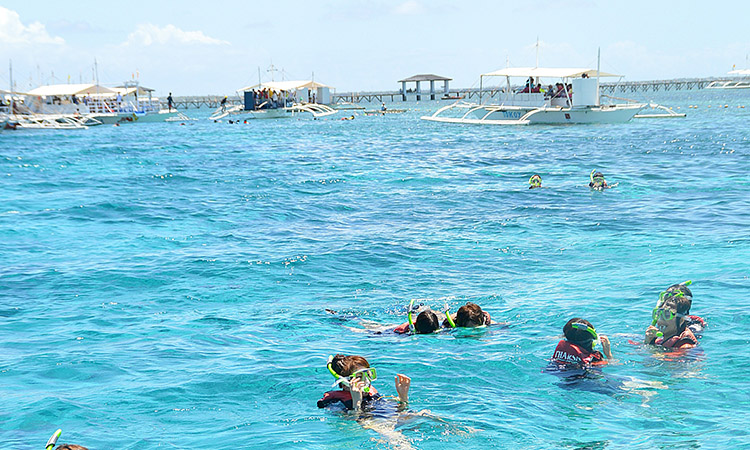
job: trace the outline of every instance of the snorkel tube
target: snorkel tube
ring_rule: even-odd
[[[414,303],[415,299],[411,299],[408,309],[408,318],[409,328],[412,333],[415,333],[416,329],[413,321],[412,314],[414,307]]]
[[[449,308],[447,304],[447,302],[445,302],[445,313],[447,321],[451,328],[456,328],[456,325],[451,317]]]
[[[52,450],[60,436],[63,430],[59,429],[55,431],[55,432],[49,439],[45,447],[45,450]]]
[[[592,169],[591,173],[590,174],[590,179],[592,184],[594,184],[594,174],[596,171],[596,169]]]

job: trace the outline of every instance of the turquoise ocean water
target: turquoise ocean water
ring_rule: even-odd
[[[108,126],[69,132],[3,132],[0,142],[0,448],[40,449],[55,429],[63,428],[61,441],[99,449],[211,448],[461,448],[697,449],[750,447],[749,331],[750,327],[750,92],[699,92],[652,95],[688,114],[686,119],[637,121],[621,125],[513,127],[447,126],[418,120],[438,104],[410,104],[407,114],[336,120],[257,121],[247,125],[201,122]],[[331,353],[362,354],[379,370],[379,391],[394,396],[393,377],[398,372],[412,377],[411,411],[429,410],[436,417],[373,422],[315,407],[333,381],[324,364]],[[693,312],[709,320],[698,350],[674,356],[628,342],[640,340],[660,290],[686,279],[693,280]],[[603,369],[604,378],[571,385],[543,370],[569,317],[583,316],[611,338],[616,362]],[[386,325],[402,323],[411,298],[431,305],[477,303],[507,325],[476,332],[407,337],[356,332],[363,319]],[[604,192],[588,191],[588,173],[595,167],[619,186]],[[529,176],[540,172],[547,189],[527,190]]]

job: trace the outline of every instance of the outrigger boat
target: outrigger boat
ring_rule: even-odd
[[[32,113],[39,115],[61,115],[72,116],[79,115],[92,117],[98,121],[105,124],[140,122],[162,122],[181,115],[176,109],[162,109],[160,100],[152,95],[153,89],[141,86],[136,82],[126,82],[122,86],[110,88],[94,84],[66,84],[41,86],[26,93],[27,106]]]
[[[240,89],[237,94],[242,93],[242,104],[229,107],[224,106],[217,108],[209,119],[216,121],[224,119],[235,121],[244,121],[254,119],[270,119],[287,118],[302,113],[309,113],[315,118],[323,117],[335,114],[339,111],[325,104],[330,98],[330,87],[311,80],[295,81],[266,82]],[[316,98],[320,103],[299,101],[299,99],[310,98],[311,92],[315,92]],[[270,99],[257,94],[261,92],[272,92]]]
[[[666,113],[645,115],[641,117],[684,117],[684,114],[677,114],[662,106],[650,103],[640,103],[629,100],[623,104],[600,104],[599,77],[621,77],[597,69],[581,68],[508,68],[480,75],[479,103],[457,102],[439,109],[433,115],[421,117],[425,121],[468,124],[512,125],[547,124],[625,123],[637,116],[645,108],[663,109]],[[498,92],[500,100],[499,104],[482,104],[484,77],[506,77],[506,87]],[[521,89],[514,89],[511,83],[511,78],[524,78],[528,80],[525,87]],[[558,89],[545,89],[541,79],[552,79],[561,80],[556,85]]]
[[[709,89],[750,89],[750,69],[741,69],[728,72],[728,74],[737,77],[744,77],[740,79],[728,80],[721,80],[713,81],[704,88]]]

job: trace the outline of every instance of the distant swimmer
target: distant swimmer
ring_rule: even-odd
[[[652,314],[652,324],[646,329],[644,343],[650,345],[656,345],[671,349],[683,349],[695,347],[698,343],[696,335],[700,335],[705,327],[705,320],[699,316],[689,315],[692,304],[692,293],[688,287],[693,282],[689,281],[670,286],[667,290],[661,293]]]
[[[612,359],[612,355],[609,341],[606,336],[598,334],[592,324],[587,320],[580,318],[573,318],[568,321],[563,328],[565,338],[559,342],[553,354],[552,363],[557,365],[560,368],[585,368],[594,365],[600,365],[608,363],[605,358]],[[595,346],[600,343],[602,348],[602,352],[595,350]]]
[[[393,331],[398,334],[405,334],[409,333],[418,334],[429,334],[441,330],[441,324],[438,316],[435,311],[428,307],[424,309],[416,316],[416,320],[413,320],[413,314],[419,311],[423,305],[414,305],[415,299],[412,299],[409,305],[407,317],[408,321],[394,328]],[[447,304],[442,312],[445,316],[448,327],[453,328],[456,326],[450,314]]]
[[[615,185],[617,184],[611,185],[608,184],[602,172],[597,171],[593,169],[590,175],[590,179],[589,188],[596,190],[602,190],[617,186]]]
[[[542,186],[542,179],[540,175],[536,174],[534,174],[529,180],[529,189],[541,188]]]
[[[383,102],[381,107],[381,111],[384,113],[385,113],[387,109],[385,103]]]
[[[348,117],[343,117],[339,120],[354,120],[356,116],[352,115]]]

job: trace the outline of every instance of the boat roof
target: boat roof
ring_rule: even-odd
[[[586,68],[550,68],[528,67],[526,68],[507,68],[488,73],[482,74],[482,76],[528,77],[561,78],[575,78],[580,77],[585,74],[592,78],[597,76],[597,70]],[[599,72],[599,77],[622,77],[619,75],[603,72]]]
[[[310,80],[297,80],[295,81],[278,81],[266,82],[242,88],[238,91],[247,91],[255,89],[261,89],[265,88],[277,91],[293,91],[306,88],[310,89],[325,88],[333,88],[327,85]]]
[[[155,90],[153,89],[142,86],[116,86],[118,87],[112,88],[115,92],[119,92],[123,96],[130,95],[137,91],[137,93],[143,95],[147,95]]]
[[[41,86],[30,91],[26,94],[34,96],[64,96],[90,94],[101,93],[115,93],[115,91],[110,88],[93,84],[59,84],[57,85],[51,85]]]
[[[735,75],[750,75],[750,69],[740,69],[736,70],[729,71],[728,74]]]

